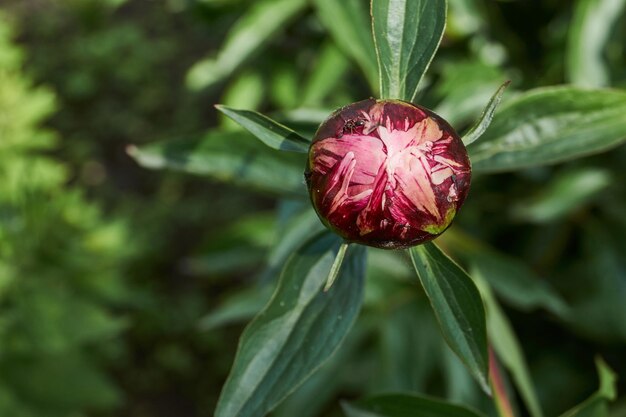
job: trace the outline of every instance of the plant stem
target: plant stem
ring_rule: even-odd
[[[489,347],[489,369],[494,401],[500,417],[515,417],[509,400],[507,394],[502,377],[496,356],[490,345]]]
[[[324,287],[324,292],[327,292],[331,287],[335,281],[341,268],[349,243],[347,242],[343,242],[340,247],[338,251],[334,261],[331,267],[326,283]]]

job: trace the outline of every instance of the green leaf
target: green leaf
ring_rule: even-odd
[[[275,407],[328,359],[339,346],[358,315],[363,296],[365,251],[355,244],[348,253],[336,283],[328,292],[321,291],[342,241],[327,231],[311,239],[292,256],[285,266],[277,289],[268,305],[248,326],[243,332],[232,369],[224,387],[215,413],[215,417],[256,416],[264,415]]]
[[[255,2],[237,22],[229,32],[225,41],[216,57],[208,57],[196,63],[187,74],[187,85],[194,90],[206,88],[228,77],[254,54],[258,54],[268,42],[298,14],[306,7],[306,0],[264,0]]]
[[[288,197],[304,197],[306,193],[303,177],[305,157],[299,154],[276,151],[267,147],[250,134],[242,132],[233,132],[211,131],[201,137],[197,138],[159,142],[140,147],[129,146],[128,152],[142,166],[154,169],[170,168],[189,173],[208,176],[223,182],[227,182],[261,191]]]
[[[499,112],[479,142],[468,147],[474,172],[490,172],[509,171],[534,166],[552,164],[604,151],[620,144],[626,139],[626,92],[615,90],[587,90],[571,87],[549,87],[529,91],[508,102]]]
[[[309,202],[304,202],[308,207],[303,211],[296,214],[288,220],[284,227],[277,231],[279,236],[278,240],[272,247],[267,257],[266,268],[262,275],[262,280],[272,279],[277,275],[289,256],[303,241],[325,229]]]
[[[279,108],[289,109],[298,106],[302,97],[302,89],[300,80],[301,74],[292,63],[286,62],[276,62],[271,65],[271,78],[269,81],[269,98],[274,105]]]
[[[615,374],[601,358],[596,358],[596,365],[600,381],[600,386],[598,390],[584,402],[561,415],[561,417],[603,417],[608,416],[608,407],[607,403],[616,399],[617,394],[616,387],[617,378]]]
[[[337,278],[342,266],[349,244],[348,242],[343,242],[340,247],[327,277],[327,280],[324,289],[325,292],[329,290],[332,286]]]
[[[561,318],[566,318],[569,312],[568,307],[558,293],[552,288],[548,282],[538,276],[525,264],[519,260],[491,250],[480,249],[468,256],[470,262],[477,270],[506,302],[524,311],[529,311],[541,307]]]
[[[340,49],[357,63],[369,82],[372,89],[375,93],[379,86],[376,68],[376,56],[374,44],[371,35],[369,16],[362,0],[314,0],[318,18],[330,33]]]
[[[507,78],[501,68],[488,64],[477,58],[471,59],[454,59],[441,63],[440,76],[434,88],[434,94],[440,101],[433,110],[437,114],[441,116],[453,126],[469,125],[479,117],[484,106],[490,99],[500,85],[499,81]],[[454,8],[455,1],[450,1],[449,5],[451,13]],[[449,26],[445,30],[449,32]]]
[[[61,354],[38,356],[23,356],[15,355],[0,361],[0,370],[3,382],[7,384],[15,394],[27,404],[40,407],[48,412],[52,410],[59,411],[61,415],[71,415],[73,411],[87,409],[104,411],[114,409],[123,403],[123,395],[110,378],[96,367],[92,360],[80,351],[71,350]]]
[[[258,286],[237,292],[220,303],[213,311],[201,318],[198,324],[199,329],[203,331],[209,331],[227,324],[248,321],[258,313],[267,303],[270,297],[272,289],[268,284],[260,287]]]
[[[439,373],[442,361],[441,356],[444,350],[449,351],[446,347],[427,299],[420,294],[406,302],[394,302],[393,307],[389,308],[389,299],[395,300],[408,298],[407,294],[415,293],[414,288],[404,286],[392,293],[386,294],[383,303],[379,308],[371,309],[376,311],[376,320],[379,349],[377,351],[378,370],[368,385],[373,391],[424,392],[434,376]],[[366,295],[372,286],[372,279],[389,279],[368,276]],[[472,378],[468,376],[472,385],[476,385]],[[465,368],[460,364],[466,375]]]
[[[404,394],[385,394],[372,397],[350,404],[346,402],[342,403],[342,407],[347,417],[479,417],[483,415],[469,408],[443,401],[423,396]]]
[[[214,105],[218,110],[239,124],[268,146],[277,150],[305,153],[308,153],[310,142],[296,133],[296,132],[281,124],[257,112],[246,110],[239,110],[220,105]]]
[[[316,59],[315,65],[311,70],[310,75],[305,84],[301,92],[302,98],[302,106],[307,107],[312,107],[321,104],[326,97],[340,88],[350,64],[343,52],[339,50],[335,44],[331,42],[327,42],[322,48]],[[333,1],[332,5],[343,5],[350,2],[339,2]]]
[[[247,71],[242,73],[231,82],[228,86],[220,101],[224,106],[237,108],[244,107],[251,110],[256,110],[262,104],[265,94],[265,85],[262,75],[257,71]],[[239,129],[239,127],[235,122],[222,115],[219,126],[223,129]]]
[[[457,229],[451,229],[440,239],[452,250],[454,254],[465,262],[472,265],[479,274],[486,280],[496,293],[507,303],[523,311],[531,311],[537,308],[543,308],[561,318],[569,317],[569,307],[551,285],[544,279],[538,276],[530,267],[520,260],[502,253],[487,245],[461,232]]]
[[[601,87],[610,85],[609,71],[604,60],[604,55],[606,51],[606,44],[611,38],[614,26],[621,17],[626,5],[626,0],[578,0],[575,5],[573,18],[570,27],[566,58],[566,67],[567,77],[572,84],[584,87]]]
[[[563,218],[571,213],[575,212],[591,202],[602,191],[609,187],[613,181],[609,170],[588,167],[559,173],[545,187],[540,193],[513,207],[512,214],[515,219],[540,224],[549,223]]]
[[[357,322],[333,357],[329,360],[303,384],[299,387],[278,407],[271,412],[272,417],[317,417],[327,415],[323,412],[334,403],[336,398],[348,387],[354,386],[348,381],[354,379],[355,368],[359,366],[359,360],[363,360],[360,351],[364,343],[368,343],[371,332],[366,320],[359,318]],[[316,401],[311,401],[312,397]]]
[[[494,296],[479,269],[473,266],[471,270],[471,275],[479,289],[486,306],[487,314],[487,325],[490,342],[504,366],[508,369],[532,417],[542,417],[542,412],[533,383],[531,379],[526,360],[523,351],[512,326]]]
[[[449,0],[449,13],[447,21],[446,36],[450,36],[453,40],[458,38],[462,38],[474,34],[489,25],[489,19],[486,9],[488,5],[481,2],[477,2],[473,0]]]
[[[381,97],[387,99],[399,99],[409,101],[414,101],[417,95],[419,83],[431,62],[443,36],[446,20],[446,0],[372,0],[371,6],[373,30],[379,69]]]
[[[562,285],[569,289],[568,293],[571,310],[567,321],[576,332],[605,343],[624,343],[626,339],[626,304],[623,297],[626,292],[626,243],[624,239],[626,228],[622,211],[601,222],[589,216],[582,226],[583,232],[580,238],[582,242],[580,257],[572,266],[571,270],[560,276],[568,280]],[[591,275],[594,280],[588,280]]]
[[[466,146],[474,142],[482,136],[492,122],[496,109],[500,102],[505,89],[507,88],[511,81],[505,81],[499,88],[490,99],[481,116],[476,123],[462,138],[463,142]]]
[[[444,377],[445,397],[450,401],[461,404],[479,406],[480,402],[484,399],[479,387],[472,376],[468,371],[467,368],[455,353],[446,345],[442,345],[441,352],[442,359],[435,365],[440,371]],[[491,394],[496,396],[496,393]]]
[[[409,249],[410,256],[421,283],[430,301],[445,339],[450,347],[464,363],[486,393],[490,393],[488,381],[488,362],[487,337],[484,307],[479,292],[470,277],[453,261],[431,242]]]

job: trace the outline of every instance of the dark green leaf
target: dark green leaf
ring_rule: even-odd
[[[574,15],[570,24],[569,37],[567,45],[567,64],[566,68],[569,81],[573,84],[584,87],[601,87],[610,85],[609,72],[604,57],[607,43],[611,38],[614,26],[622,16],[622,12],[626,6],[626,0],[577,0],[574,10]]]
[[[442,351],[447,348],[441,336],[437,323],[426,298],[420,295],[404,303],[394,303],[393,308],[385,308],[377,314],[377,330],[380,347],[377,352],[379,356],[379,371],[371,381],[372,389],[379,391],[416,392],[424,392],[433,376],[438,373],[441,362]],[[394,294],[387,294],[386,303],[392,297],[396,299],[408,296],[404,287],[402,292],[398,291]],[[368,276],[368,286],[366,293],[370,290],[371,282]],[[469,378],[471,383],[475,386],[473,379]]]
[[[369,326],[359,318],[341,346],[330,360],[329,360],[303,384],[297,389],[278,407],[271,413],[272,417],[316,417],[325,416],[324,410],[335,402],[336,398],[346,386],[352,386],[349,381],[354,377],[355,367],[359,367],[358,362],[362,357],[360,349],[371,334]]]
[[[510,81],[506,81],[492,96],[479,119],[476,123],[462,138],[463,142],[466,146],[474,142],[482,136],[491,123],[497,107],[501,101],[504,91],[510,83]]]
[[[506,302],[522,310],[529,311],[541,307],[562,318],[566,317],[568,313],[568,307],[547,281],[537,276],[529,267],[519,260],[494,251],[485,250],[477,250],[469,259],[472,264],[477,270]]]
[[[414,101],[417,95],[419,84],[435,54],[443,35],[446,21],[446,0],[372,0],[371,6],[374,38],[378,61],[381,93],[381,97],[387,99],[399,99],[409,101]]]
[[[626,138],[626,92],[615,90],[587,90],[570,87],[551,87],[532,90],[517,97],[503,106],[479,142],[468,147],[474,172],[489,172],[508,171],[532,166],[552,164],[600,152],[623,143]]]
[[[362,302],[364,278],[364,248],[354,245],[348,253],[336,283],[328,292],[321,291],[342,241],[339,238],[327,231],[311,239],[292,256],[285,266],[277,289],[268,305],[248,326],[242,335],[233,367],[221,394],[215,417],[258,416],[266,414],[276,406],[331,356],[341,343],[355,320]]]
[[[440,400],[427,397],[405,394],[386,394],[368,398],[351,404],[343,402],[342,406],[345,413],[348,417],[479,417],[483,415],[468,408],[450,403]]]
[[[202,137],[196,138],[154,143],[140,148],[130,147],[127,152],[143,166],[154,169],[170,168],[194,174],[209,176],[218,180],[258,190],[291,197],[306,195],[303,177],[305,157],[299,154],[281,152],[269,148],[248,133],[212,131]]]
[[[617,378],[615,374],[601,358],[596,359],[596,365],[600,381],[600,386],[598,390],[584,402],[561,415],[561,417],[604,417],[608,416],[608,402],[615,400],[617,394],[616,387],[616,382]]]
[[[303,0],[263,0],[254,3],[232,28],[216,57],[208,57],[198,62],[192,67],[187,75],[187,85],[191,88],[196,90],[208,87],[230,75],[255,53],[259,53],[266,44],[292,19],[305,8],[307,2]]]
[[[376,72],[376,55],[373,41],[371,35],[371,28],[369,16],[362,0],[313,0],[318,12],[319,18],[340,48],[357,63],[369,82],[374,93],[378,88],[378,76]]]
[[[431,242],[409,249],[416,272],[430,301],[445,339],[452,350],[457,354],[477,380],[485,392],[490,393],[488,381],[488,360],[486,328],[484,307],[479,293],[471,278],[453,261]]]
[[[48,412],[55,410],[97,409],[104,410],[114,408],[121,404],[123,395],[108,376],[95,367],[91,360],[79,351],[71,351],[61,354],[38,356],[12,356],[10,361],[0,361],[0,370],[3,382],[8,384],[15,395],[27,404],[40,407]],[[67,410],[64,414],[72,414]]]
[[[310,145],[309,141],[287,127],[259,113],[248,110],[239,110],[216,104],[216,108],[246,129],[256,137],[268,146],[277,150],[307,153]]]
[[[626,339],[626,304],[623,298],[626,293],[626,245],[625,241],[626,227],[623,222],[623,213],[619,213],[620,218],[602,222],[589,217],[583,226],[584,233],[580,235],[583,242],[580,258],[564,276],[569,280],[562,285],[568,290],[571,309],[568,321],[576,331],[594,339],[606,342],[623,343]]]
[[[477,240],[455,229],[451,229],[441,238],[453,252],[457,256],[473,266],[478,273],[484,278],[500,297],[504,299],[507,303],[525,311],[530,311],[537,308],[543,308],[564,319],[569,315],[568,307],[560,296],[548,282],[540,277],[528,266],[520,260],[502,253]]]

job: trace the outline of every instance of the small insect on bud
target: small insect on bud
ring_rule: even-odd
[[[431,240],[442,233],[450,224],[468,194],[471,176],[470,162],[465,148],[458,135],[447,122],[426,108],[398,100],[379,100],[369,99],[346,106],[333,113],[318,129],[310,148],[305,176],[314,208],[323,222],[331,229],[348,241],[375,247],[391,249],[409,247]]]

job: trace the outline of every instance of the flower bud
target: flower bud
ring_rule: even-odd
[[[313,205],[318,215],[327,226],[348,241],[388,249],[410,247],[433,239],[447,228],[467,196],[471,177],[471,168],[467,152],[459,136],[447,122],[426,108],[398,100],[381,100],[369,99],[346,106],[333,113],[319,128],[311,144],[305,176]]]

